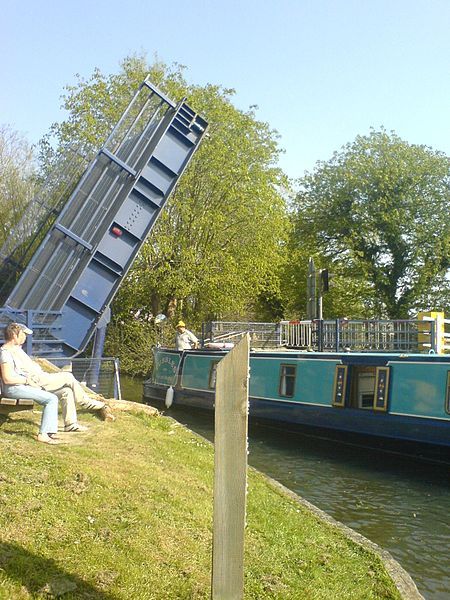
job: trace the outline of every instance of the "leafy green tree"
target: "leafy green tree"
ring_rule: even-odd
[[[327,267],[334,275],[334,284],[349,296],[350,304],[344,314],[355,308],[357,313],[350,316],[407,318],[419,309],[444,308],[448,301],[448,273],[450,265],[450,162],[448,157],[427,147],[408,144],[395,134],[382,131],[372,131],[366,136],[358,136],[354,142],[347,145],[328,162],[319,162],[314,172],[305,177],[296,200],[295,237],[297,246],[304,244],[314,249],[322,267]],[[332,309],[336,287],[326,300]],[[335,297],[334,308],[340,306]],[[330,316],[342,315],[342,310]]]
[[[173,99],[186,97],[189,104],[210,122],[207,135],[177,187],[119,291],[113,306],[114,326],[121,329],[122,333],[112,332],[109,337],[110,351],[119,354],[121,350],[113,340],[127,340],[125,329],[131,321],[150,322],[153,315],[162,312],[175,319],[181,316],[198,332],[201,321],[258,311],[261,306],[261,298],[278,298],[280,282],[278,274],[285,257],[285,240],[287,232],[286,206],[282,191],[289,185],[286,178],[276,164],[280,151],[277,134],[265,123],[257,120],[254,110],[240,111],[232,105],[234,91],[210,84],[203,86],[189,85],[184,79],[182,66],[176,65],[170,68],[158,61],[149,66],[143,57],[130,57],[123,62],[120,73],[105,77],[97,69],[88,81],[79,79],[77,85],[68,88],[63,104],[69,115],[65,122],[52,126],[51,135],[59,141],[57,151],[64,151],[68,145],[79,144],[87,149],[100,146],[144,77],[150,72],[150,79]],[[45,165],[51,165],[54,154],[46,140],[42,147],[41,157]],[[266,302],[265,315],[270,311],[271,302]]]
[[[32,149],[23,136],[7,126],[0,126],[0,208],[2,216],[0,220],[0,248],[23,214],[35,190],[35,170],[36,166]]]

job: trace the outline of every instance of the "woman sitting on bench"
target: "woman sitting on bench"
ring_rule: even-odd
[[[58,444],[56,437],[58,429],[58,397],[53,393],[44,390],[28,376],[22,373],[16,366],[13,356],[13,352],[16,346],[21,346],[24,342],[26,338],[26,332],[16,323],[11,323],[4,328],[4,336],[5,342],[0,349],[0,364],[2,380],[2,395],[14,399],[30,399],[43,406],[42,416],[40,428],[37,441],[49,444]]]

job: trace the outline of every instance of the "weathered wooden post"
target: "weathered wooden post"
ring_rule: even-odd
[[[244,535],[246,510],[247,460],[248,445],[247,436],[248,413],[249,352],[250,338],[248,333],[220,362],[217,368],[215,414],[215,469],[214,492],[213,545],[212,594],[213,600],[239,600],[243,598],[244,582],[243,556],[244,552]]]

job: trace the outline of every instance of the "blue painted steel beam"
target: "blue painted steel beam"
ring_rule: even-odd
[[[152,229],[167,200],[199,145],[207,128],[207,122],[190,108],[184,100],[175,104],[147,80],[142,84],[103,147],[90,165],[7,299],[6,304],[16,310],[57,311],[62,312],[59,322],[64,340],[62,355],[71,356],[83,350],[89,341],[103,313],[107,309],[142,245]]]

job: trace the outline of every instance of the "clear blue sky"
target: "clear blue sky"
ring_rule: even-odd
[[[370,127],[391,129],[408,142],[428,145],[450,155],[450,0],[202,0],[154,2],[149,0],[3,0],[0,18],[1,83],[0,106],[0,124],[8,124],[25,135],[33,143],[46,133],[51,123],[65,118],[59,107],[64,86],[75,82],[76,72],[87,78],[97,66],[105,74],[118,72],[120,61],[127,55],[145,52],[150,61],[154,54],[167,63],[177,62],[187,66],[186,79],[195,84],[213,83],[236,89],[235,105],[243,110],[254,104],[259,106],[257,116],[279,132],[285,153],[280,164],[290,177],[298,177],[314,167],[316,160],[328,160],[334,151],[360,134],[368,134]]]

